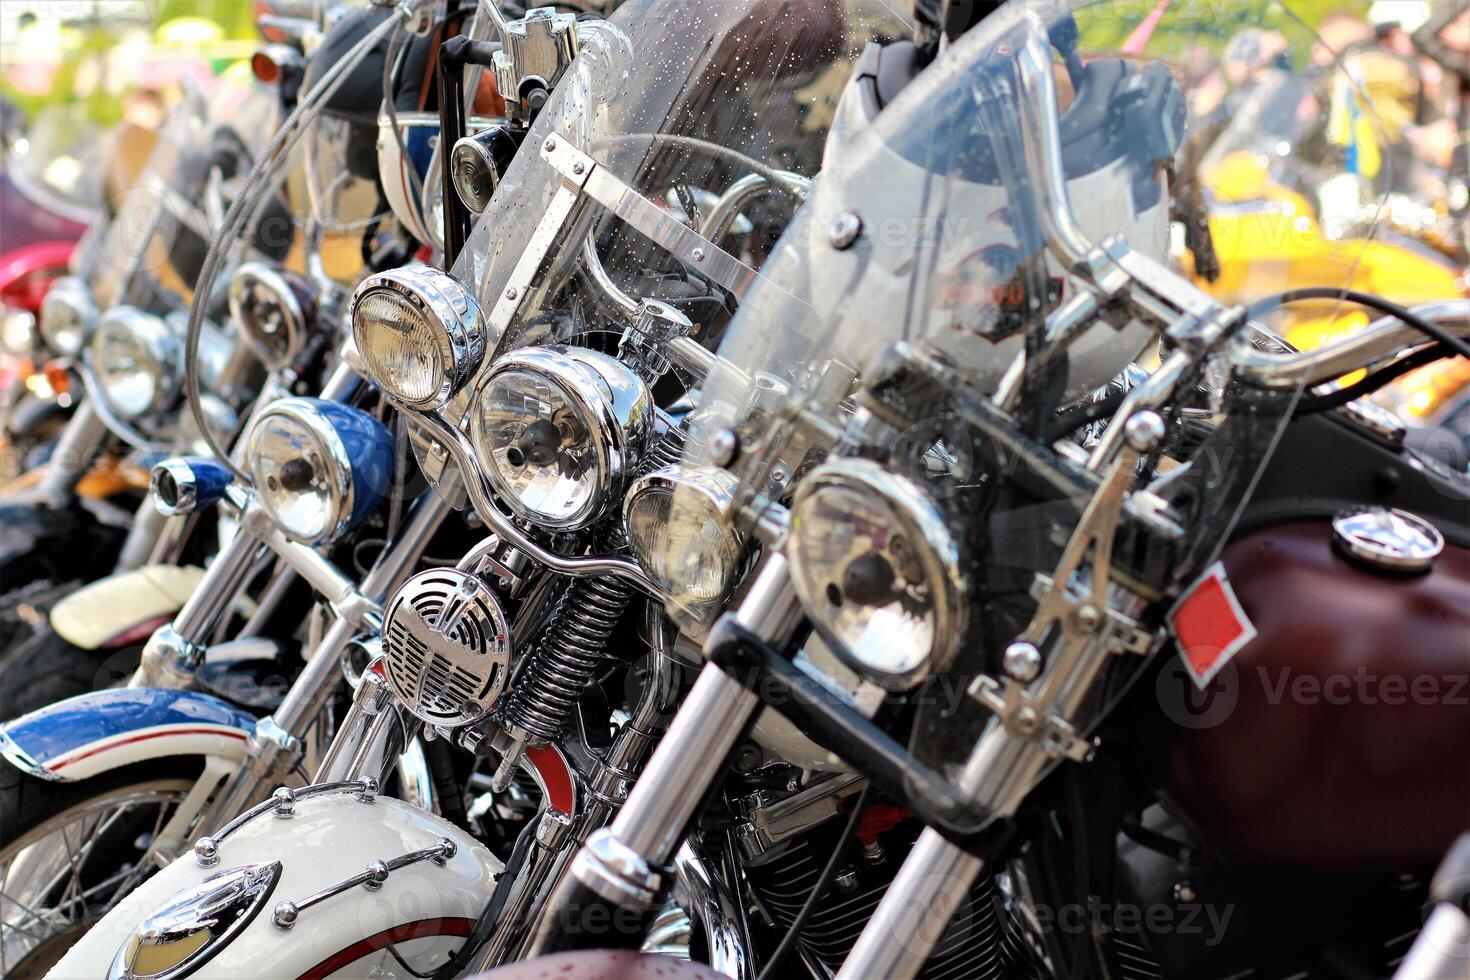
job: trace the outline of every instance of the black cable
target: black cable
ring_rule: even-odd
[[[871,783],[865,783],[855,800],[851,813],[826,864],[820,872],[811,892],[769,961],[763,967],[757,980],[771,980],[774,972],[794,946],[805,924],[829,885],[832,875],[849,839],[852,835],[865,806]]]
[[[1250,319],[1259,319],[1263,314],[1294,302],[1317,299],[1334,299],[1364,307],[1395,317],[1427,336],[1445,345],[1461,356],[1470,359],[1470,342],[1412,312],[1406,308],[1377,295],[1356,290],[1331,287],[1306,287],[1290,290],[1259,300],[1248,309]]]
[[[397,950],[396,945],[390,944],[386,948],[402,969],[409,973],[413,977],[428,980],[435,976],[435,972],[420,972],[416,970],[408,964]]]
[[[1350,385],[1318,395],[1304,397],[1298,401],[1294,414],[1298,416],[1310,415],[1338,407],[1372,393],[1412,370],[1450,355],[1441,343],[1415,352],[1369,374]]]
[[[1044,444],[1048,445],[1086,425],[1114,415],[1121,406],[1128,393],[1125,389],[1119,389],[1098,400],[1076,405],[1057,413],[1048,426],[1044,434]]]

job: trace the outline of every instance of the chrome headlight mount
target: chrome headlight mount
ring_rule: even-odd
[[[848,666],[892,691],[909,689],[946,667],[957,650],[967,622],[967,587],[961,564],[961,548],[934,502],[919,485],[869,459],[844,458],[824,463],[809,474],[797,488],[786,545],[794,586],[816,628]]]
[[[393,400],[415,410],[432,411],[442,408],[465,385],[484,359],[487,334],[483,316],[471,289],[448,273],[425,265],[397,269],[367,277],[353,295],[349,316],[355,345],[375,383]]]
[[[268,369],[277,369],[291,364],[302,349],[316,309],[315,290],[302,278],[266,263],[248,262],[239,266],[231,276],[228,292],[230,314],[248,344]]]
[[[646,449],[652,425],[653,405],[646,384],[627,365],[605,354],[581,348],[546,346],[522,348],[499,359],[476,393],[471,411],[470,438],[494,491],[516,515],[555,530],[569,531],[585,527],[602,515]]]
[[[366,517],[383,499],[393,478],[393,437],[375,418],[341,403],[316,398],[285,398],[272,403],[255,421],[247,443],[246,462],[262,507],[291,539],[313,546],[330,542]]]
[[[97,324],[100,312],[85,281],[75,276],[65,276],[56,280],[45,294],[40,308],[39,329],[42,338],[50,349],[59,356],[76,356],[88,343]]]

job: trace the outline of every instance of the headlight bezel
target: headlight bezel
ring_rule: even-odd
[[[264,510],[288,538],[310,546],[320,546],[336,540],[361,521],[383,499],[383,491],[392,477],[392,437],[377,420],[352,407],[323,399],[290,397],[275,401],[254,420],[246,442],[245,465],[255,485],[255,496]],[[264,485],[270,476],[261,469],[262,451],[260,445],[266,423],[283,417],[301,428],[311,439],[324,467],[323,477],[330,493],[326,518],[320,531],[290,527]]]
[[[626,364],[608,355],[584,348],[549,345],[520,348],[498,359],[477,388],[470,408],[469,435],[477,460],[497,497],[519,517],[556,531],[573,531],[586,527],[604,515],[647,448],[652,427],[653,403],[646,385]],[[484,413],[492,387],[514,372],[528,375],[553,388],[587,431],[597,463],[592,488],[584,504],[566,515],[552,514],[525,503],[500,468],[495,447],[485,431]]]
[[[348,313],[354,344],[375,384],[392,400],[406,407],[421,411],[436,411],[444,407],[473,377],[484,359],[488,334],[483,314],[472,290],[448,272],[427,266],[411,266],[369,275],[355,290]],[[380,292],[387,292],[406,302],[424,318],[434,342],[440,371],[427,397],[411,398],[386,381],[371,352],[374,348],[365,332],[382,324],[368,324],[361,314],[362,301]]]
[[[110,308],[100,316],[87,346],[89,367],[97,383],[97,388],[110,410],[120,418],[130,421],[149,417],[169,407],[177,398],[181,385],[180,377],[183,359],[183,344],[174,329],[162,318],[134,307],[125,305]],[[120,402],[115,391],[109,389],[107,382],[107,362],[103,356],[102,346],[114,333],[119,331],[133,339],[146,359],[152,386],[150,397],[142,407]]]
[[[737,480],[729,471],[715,467],[697,467],[676,463],[653,470],[640,477],[629,486],[623,498],[622,519],[630,551],[646,575],[686,610],[698,618],[715,608],[729,593],[739,573],[744,540],[731,518]],[[728,562],[723,569],[719,589],[703,590],[696,594],[667,579],[649,556],[644,537],[635,527],[633,514],[636,508],[659,496],[668,496],[670,507],[687,504],[691,498],[702,502],[711,520],[719,526],[725,538],[722,544],[729,549]]]
[[[855,456],[826,461],[808,474],[797,487],[791,508],[791,526],[783,547],[791,568],[793,585],[816,629],[842,661],[862,676],[890,690],[908,690],[946,668],[956,654],[968,624],[967,579],[963,571],[962,548],[936,504],[918,483],[882,467],[877,461]],[[883,509],[908,540],[913,559],[921,567],[933,614],[932,637],[928,651],[914,657],[912,664],[891,660],[886,664],[853,647],[834,624],[830,611],[840,607],[825,590],[816,595],[813,587],[820,578],[803,546],[803,524],[809,521],[808,509],[823,491],[838,490],[859,494]]]
[[[309,284],[284,270],[263,262],[246,262],[237,267],[231,276],[227,292],[230,315],[245,342],[268,369],[273,370],[290,365],[301,352],[315,312],[315,298]],[[274,346],[269,332],[256,328],[246,301],[253,306],[271,301],[281,313],[280,335],[285,342]]]
[[[95,332],[101,313],[86,282],[77,276],[62,276],[52,283],[42,300],[37,323],[38,334],[47,347],[58,356],[75,357],[88,347]],[[79,322],[77,343],[62,343],[54,317],[63,310],[76,317]]]

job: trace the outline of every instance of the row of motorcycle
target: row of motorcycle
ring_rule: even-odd
[[[512,0],[319,3],[262,3],[253,77],[179,102],[133,187],[109,203],[40,303],[35,337],[76,381],[60,433],[30,432],[39,466],[0,497],[0,974],[19,977],[543,977],[1464,977],[1470,969],[1470,507],[1466,154],[1438,174],[1394,175],[1351,51],[1311,73],[1276,60],[1237,85],[1227,114],[1200,114],[1184,54],[1217,43],[1246,12],[1165,0],[1123,41],[1137,3],[1040,0],[592,0],[523,9]],[[1470,3],[1439,3],[1413,40],[1456,89],[1461,141],[1470,125]],[[1271,13],[1297,50],[1312,45],[1306,25],[1285,2]]]

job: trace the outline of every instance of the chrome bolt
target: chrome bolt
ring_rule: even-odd
[[[1076,628],[1081,632],[1087,634],[1095,633],[1103,624],[1103,612],[1095,604],[1087,603],[1077,608],[1073,615],[1073,621]]]
[[[862,230],[863,226],[862,220],[859,215],[851,211],[840,213],[833,221],[828,230],[828,240],[830,245],[837,250],[844,250],[850,247],[856,241]]]
[[[1029,706],[1022,706],[1015,711],[1013,718],[1013,729],[1021,735],[1031,735],[1039,729],[1040,718],[1035,709]]]
[[[695,262],[703,262],[706,257],[706,253],[704,249],[700,247],[696,247],[691,252],[691,256]]]
[[[482,713],[482,708],[480,704],[472,700],[463,703],[459,711],[463,717],[470,718],[474,718]]]
[[[197,864],[201,867],[209,868],[219,864],[218,843],[214,838],[206,836],[198,839],[195,844],[194,848]]]
[[[504,296],[508,300],[514,300],[519,296],[518,290],[514,287],[510,287],[505,290]]]
[[[543,145],[544,152],[553,152],[557,147],[557,140],[553,137],[547,139]]]
[[[834,877],[834,883],[841,891],[848,892],[852,892],[858,887],[859,883],[858,875],[854,869],[850,868],[846,868]]]
[[[1143,452],[1153,449],[1162,441],[1166,433],[1166,428],[1162,417],[1156,412],[1145,410],[1133,414],[1125,424],[1124,434],[1128,445],[1136,451]]]
[[[713,461],[721,467],[727,467],[734,461],[739,447],[739,438],[732,429],[719,429],[711,439],[710,448]]]
[[[278,787],[271,796],[275,804],[274,813],[278,818],[289,818],[293,816],[296,797],[294,791],[287,787]]]
[[[1042,657],[1036,646],[1030,642],[1018,641],[1007,646],[1003,655],[1003,666],[1008,676],[1022,683],[1029,683],[1039,675],[1042,665]]]
[[[583,174],[585,171],[585,165],[580,161],[574,163],[571,169],[574,174],[579,175]]]
[[[453,858],[457,852],[457,846],[452,839],[445,837],[441,837],[438,842],[438,846],[441,854],[431,859],[433,863],[440,867],[445,866],[450,858]]]
[[[282,901],[275,906],[272,918],[273,923],[278,929],[289,930],[295,923],[299,915],[299,909],[295,903],[288,901]]]
[[[372,860],[367,866],[367,870],[370,874],[369,879],[364,882],[364,887],[374,891],[380,889],[389,876],[389,869],[386,863],[381,860]]]
[[[369,804],[374,803],[379,791],[379,784],[377,779],[373,777],[364,777],[360,782],[361,788],[355,797],[361,802]]]

